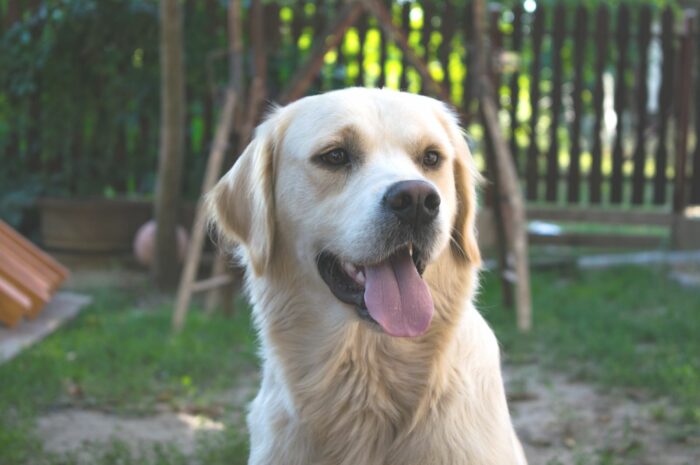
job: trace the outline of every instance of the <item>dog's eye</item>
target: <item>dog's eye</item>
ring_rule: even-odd
[[[350,161],[349,157],[347,153],[344,149],[337,148],[325,153],[320,155],[319,159],[326,164],[332,166],[340,166],[348,164]]]
[[[430,150],[425,153],[423,157],[423,165],[427,167],[435,167],[439,164],[440,160],[440,156],[437,151]]]

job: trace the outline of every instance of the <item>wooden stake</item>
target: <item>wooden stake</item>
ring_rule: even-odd
[[[240,285],[235,278],[236,276],[240,278],[243,274],[230,269],[230,260],[224,253],[218,252],[212,267],[211,280],[225,273],[229,273],[230,278],[227,285],[222,285],[221,288],[211,288],[207,293],[204,306],[206,312],[210,314],[220,305],[224,305],[224,313],[229,314],[233,313],[232,301],[234,292],[237,285]],[[266,90],[263,81],[264,80],[257,76],[253,80],[251,92],[249,94],[248,110],[246,118],[242,124],[239,132],[239,153],[243,151],[243,147],[247,145],[252,136],[255,123],[259,119],[261,110],[265,99]]]
[[[525,207],[512,157],[506,141],[501,132],[498,120],[497,111],[490,92],[482,92],[482,97],[479,104],[485,128],[486,135],[493,149],[494,169],[498,171],[499,178],[497,199],[509,213],[510,223],[509,233],[510,247],[514,258],[516,286],[516,293],[515,297],[517,326],[520,331],[527,332],[532,328],[532,316],[527,238],[527,224],[525,214]],[[484,81],[482,89],[489,89],[490,83]]]
[[[193,286],[200,260],[206,232],[206,215],[203,205],[203,197],[199,198],[192,233],[183,271],[181,276],[172,323],[173,330],[177,332],[182,329],[193,291]],[[217,127],[214,144],[208,159],[202,190],[202,195],[206,194],[215,184],[219,178],[229,140],[236,105],[237,93],[230,87],[226,93],[225,101],[220,120]]]
[[[254,2],[251,6],[251,37],[254,61],[254,77],[248,93],[248,101],[244,103],[247,110],[245,120],[240,117],[242,108],[239,108],[238,118],[239,124],[235,125],[234,132],[238,134],[238,141],[237,154],[242,152],[243,148],[250,140],[253,130],[261,115],[266,96],[267,56],[267,46],[265,32],[265,25],[262,2]],[[223,306],[225,313],[229,314],[233,313],[233,299],[235,291],[242,273],[231,269],[229,257],[225,253],[218,251],[212,267],[210,281],[220,279],[221,275],[227,274],[229,280],[224,280],[222,285],[209,287],[205,298],[204,309],[210,315],[218,306]],[[240,23],[240,14],[232,4],[229,15],[230,47],[232,52],[231,61],[231,84],[240,94],[242,86],[241,65],[242,41]]]

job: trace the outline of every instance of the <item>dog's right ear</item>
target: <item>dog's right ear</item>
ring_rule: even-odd
[[[225,237],[242,245],[256,275],[261,275],[267,266],[273,251],[273,243],[275,234],[273,153],[274,145],[270,121],[257,128],[256,135],[230,170],[207,195],[206,204],[209,215],[213,223]]]

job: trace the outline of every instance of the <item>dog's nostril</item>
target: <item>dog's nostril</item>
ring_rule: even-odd
[[[413,201],[412,197],[409,193],[403,192],[399,192],[395,194],[387,196],[387,203],[390,208],[395,211],[402,210],[411,207]]]
[[[426,209],[432,212],[437,211],[440,205],[441,201],[439,195],[436,193],[429,193],[425,198],[424,205]]]

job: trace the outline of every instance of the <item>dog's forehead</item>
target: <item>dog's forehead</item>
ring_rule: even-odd
[[[282,145],[288,149],[292,148],[293,154],[304,158],[328,141],[332,141],[343,131],[352,130],[368,145],[393,145],[400,146],[428,139],[433,143],[441,145],[449,145],[449,138],[445,126],[449,118],[440,102],[426,97],[400,92],[388,90],[353,88],[305,98],[284,109],[289,121]]]

